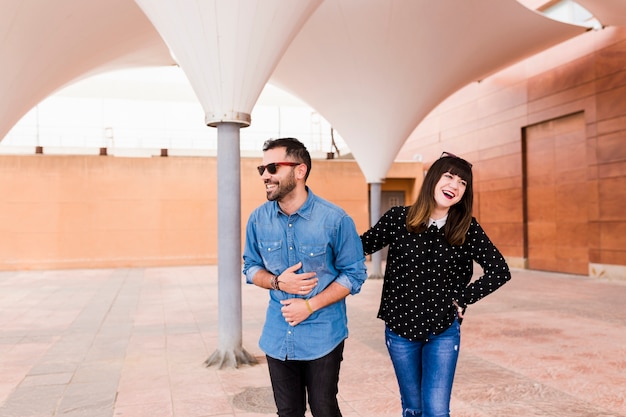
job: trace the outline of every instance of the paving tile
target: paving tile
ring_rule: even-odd
[[[243,365],[236,369],[205,368],[204,361],[214,353],[219,343],[217,308],[217,266],[183,267],[85,270],[0,272],[0,417],[255,417],[275,415],[266,360],[258,345],[268,295],[260,289],[242,282],[242,347],[259,362],[255,365]],[[571,275],[515,270],[512,281],[492,295],[470,307],[462,327],[462,344],[451,406],[453,417],[626,417],[626,282],[613,282]],[[401,414],[397,384],[384,342],[383,323],[376,318],[382,280],[366,281],[361,293],[348,299],[350,336],[346,342],[339,387],[339,399],[344,417],[396,417]]]

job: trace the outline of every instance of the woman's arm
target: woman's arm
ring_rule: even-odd
[[[361,236],[361,240],[363,245],[364,253],[369,254],[379,251],[389,244],[393,235],[399,227],[406,227],[406,214],[402,207],[398,206],[390,208],[378,221],[378,222]]]
[[[511,274],[508,266],[504,258],[500,252],[488,237],[480,225],[474,219],[468,233],[468,243],[470,246],[470,253],[473,259],[482,267],[484,274],[480,277],[471,283],[465,288],[463,300],[460,304],[465,305],[474,303],[495,291],[511,279]]]

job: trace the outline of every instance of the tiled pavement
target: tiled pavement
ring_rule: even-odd
[[[243,284],[243,347],[260,361],[258,365],[222,370],[205,367],[203,363],[218,347],[217,320],[217,270],[215,266],[161,268],[0,272],[0,417],[172,417],[238,416],[255,417],[274,415],[266,363],[257,345],[268,295],[259,288]],[[571,275],[515,270],[512,281],[494,294],[469,308],[462,328],[463,338],[452,404],[452,417],[626,417],[626,281],[612,282]],[[393,371],[384,346],[382,321],[375,319],[382,281],[367,281],[361,293],[348,299],[350,336],[346,343],[340,383],[340,399],[344,417],[399,417],[401,413]]]

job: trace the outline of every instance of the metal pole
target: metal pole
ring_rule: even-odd
[[[217,178],[218,206],[218,317],[219,347],[206,362],[206,366],[233,367],[237,368],[240,364],[253,364],[257,363],[256,359],[242,348],[242,306],[241,241],[241,196],[240,173],[240,123],[222,122],[217,124],[218,134]]]
[[[381,215],[382,183],[370,183],[370,225],[373,226],[379,220]],[[382,267],[382,250],[371,254],[371,271],[368,278],[380,279],[383,278]]]

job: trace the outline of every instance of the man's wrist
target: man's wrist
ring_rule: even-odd
[[[270,280],[270,285],[271,289],[276,290],[280,290],[280,282],[277,275],[272,275],[271,279]]]

